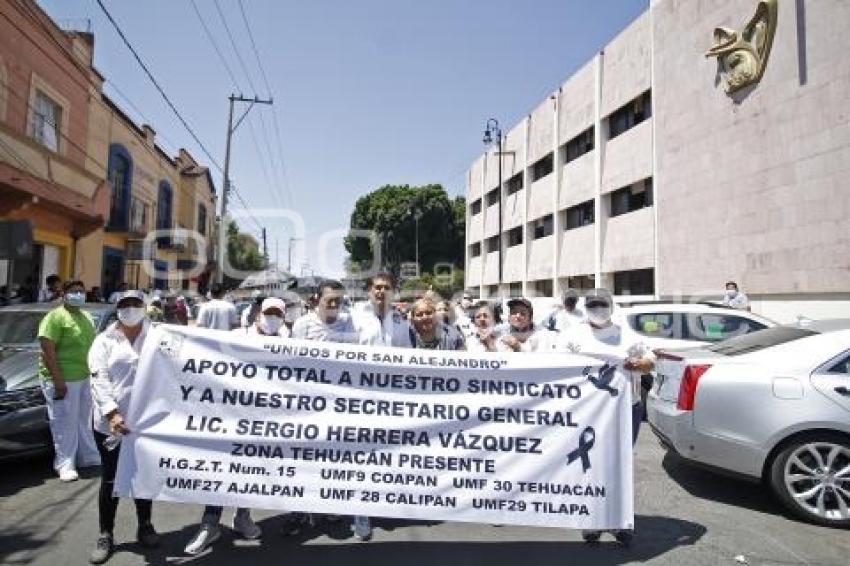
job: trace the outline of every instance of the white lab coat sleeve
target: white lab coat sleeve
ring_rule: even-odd
[[[118,409],[118,404],[115,398],[114,387],[109,375],[109,359],[113,342],[109,341],[105,335],[101,334],[94,341],[88,355],[88,363],[91,373],[90,387],[93,402],[97,407],[100,414],[106,415]]]
[[[307,320],[310,315],[303,315],[297,319],[293,325],[291,333],[291,337],[295,339],[307,339]]]

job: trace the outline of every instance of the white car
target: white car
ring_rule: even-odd
[[[850,320],[815,321],[806,327],[780,326],[737,337],[705,347],[658,352],[656,383],[649,394],[647,407],[649,424],[664,446],[687,460],[763,482],[770,486],[785,506],[802,518],[819,524],[850,527]]]
[[[747,311],[729,308],[711,303],[677,303],[676,302],[645,302],[616,306],[613,313],[613,320],[635,335],[633,341],[640,340],[652,348],[677,348],[708,344],[728,339],[733,337],[776,326],[775,322]]]

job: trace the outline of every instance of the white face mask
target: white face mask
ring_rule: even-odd
[[[272,315],[262,315],[260,319],[260,326],[263,332],[267,335],[276,335],[282,326],[284,321],[283,317]]]
[[[127,307],[123,308],[119,308],[117,315],[120,322],[125,326],[131,327],[139,324],[145,316],[145,309],[142,307]]]
[[[611,309],[608,307],[593,307],[587,309],[587,319],[593,324],[597,326],[603,326],[609,324],[611,317]]]
[[[726,292],[726,296],[730,298],[734,298],[737,295],[738,291],[733,289],[727,289]]]

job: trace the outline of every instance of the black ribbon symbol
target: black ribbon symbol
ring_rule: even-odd
[[[599,370],[598,376],[590,374],[590,367],[585,368],[584,373],[588,376],[588,380],[598,389],[607,391],[613,397],[618,396],[618,390],[610,385],[616,374],[616,367],[605,363]]]
[[[568,458],[567,465],[569,465],[579,458],[581,458],[583,472],[587,472],[591,465],[589,457],[589,451],[593,448],[595,440],[595,432],[593,428],[589,426],[580,434],[579,444],[577,448],[568,454]]]

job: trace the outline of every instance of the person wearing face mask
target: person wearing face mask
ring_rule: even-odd
[[[291,334],[288,327],[284,323],[284,314],[286,310],[286,306],[284,301],[277,297],[268,297],[263,300],[260,306],[259,312],[252,323],[247,327],[234,329],[233,332],[238,332],[256,335],[277,336],[288,338]]]
[[[516,298],[508,301],[507,305],[509,310],[508,323],[506,330],[496,342],[497,350],[504,351],[526,352],[549,351],[554,348],[554,333],[544,328],[537,328],[533,322],[533,310],[532,303],[526,298]]]
[[[41,348],[39,371],[41,386],[46,400],[49,423],[55,451],[54,468],[63,482],[78,480],[77,463],[82,467],[99,465],[100,460],[90,426],[91,399],[87,356],[96,334],[93,318],[81,308],[85,305],[85,287],[81,281],[67,281],[64,286],[64,302],[46,314],[39,326],[38,332]]]
[[[467,341],[476,333],[475,325],[473,318],[476,311],[476,305],[473,301],[472,294],[468,292],[464,292],[459,302],[455,307],[454,323]]]
[[[725,286],[725,293],[722,301],[722,305],[732,308],[750,311],[750,305],[747,295],[739,291],[737,283],[734,281],[728,281]]]
[[[628,343],[624,340],[621,326],[611,321],[614,305],[610,292],[604,289],[594,289],[585,296],[585,304],[587,320],[568,332],[563,347],[566,351],[591,356],[595,354],[614,357],[622,360],[622,367],[629,375],[632,398],[632,434],[633,446],[636,442],[642,418],[641,395],[640,397],[641,375],[650,373],[655,364],[655,356],[650,347],[641,342]],[[630,545],[634,535],[634,530],[616,530],[612,532],[621,544]],[[595,542],[599,540],[602,531],[583,531],[583,538],[589,542]]]
[[[91,392],[93,404],[93,429],[102,464],[101,482],[98,499],[99,523],[99,536],[88,561],[93,564],[102,564],[108,560],[114,549],[113,533],[118,502],[118,498],[113,495],[114,483],[120,450],[106,440],[111,437],[115,439],[131,432],[123,416],[129,408],[139,357],[151,323],[147,317],[144,302],[145,296],[141,291],[132,290],[123,292],[117,303],[117,321],[96,337],[88,355],[88,362],[91,373]],[[159,538],[151,522],[152,504],[150,500],[136,499],[137,539],[140,544],[148,548],[157,547]]]

